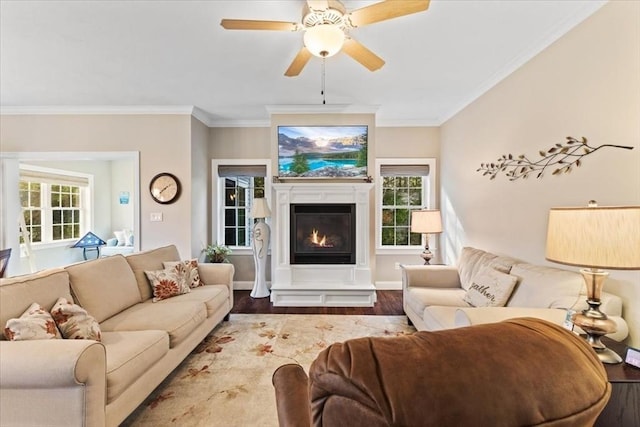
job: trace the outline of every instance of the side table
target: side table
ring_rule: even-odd
[[[623,362],[619,364],[604,364],[609,380],[612,386],[612,393],[609,401],[597,420],[594,426],[603,427],[608,427],[612,426],[621,427],[635,427],[640,426],[640,369],[628,365]],[[613,350],[617,353],[624,359],[626,352],[626,345],[607,338],[603,336],[602,340],[605,345]]]

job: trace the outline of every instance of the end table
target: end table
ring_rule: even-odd
[[[597,420],[594,426],[603,427],[608,427],[612,426],[623,427],[635,427],[640,426],[640,369],[632,367],[623,362],[619,364],[604,364],[609,380],[612,386],[612,393],[609,401]],[[606,346],[612,349],[624,359],[626,352],[626,345],[603,336],[602,340]]]

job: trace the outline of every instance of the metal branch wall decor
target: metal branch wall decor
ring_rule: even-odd
[[[558,175],[571,172],[574,167],[580,167],[582,163],[582,158],[602,148],[607,147],[619,148],[631,150],[635,147],[608,144],[604,144],[597,147],[590,146],[585,136],[579,140],[568,135],[564,144],[559,143],[547,150],[540,150],[538,154],[542,157],[536,161],[529,159],[526,155],[522,154],[516,157],[511,154],[502,155],[496,162],[488,163],[482,163],[476,172],[482,172],[482,176],[489,176],[492,181],[499,172],[504,172],[510,181],[528,178],[530,174],[536,174],[536,178],[542,178],[547,168],[555,168],[551,175]]]

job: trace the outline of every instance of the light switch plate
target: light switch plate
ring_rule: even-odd
[[[154,213],[150,213],[150,221],[153,222],[159,222],[163,221],[163,214],[160,212],[156,212]]]

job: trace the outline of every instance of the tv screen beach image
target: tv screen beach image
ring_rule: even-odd
[[[367,176],[367,147],[368,127],[361,125],[351,125],[347,126],[278,126],[278,173],[281,178],[297,177],[312,178],[345,178],[358,177],[362,178]]]

